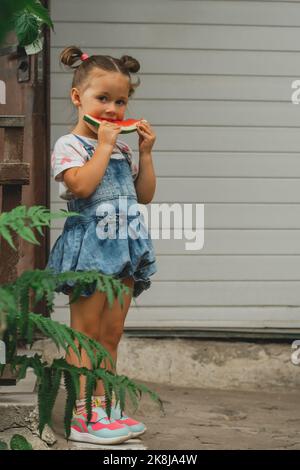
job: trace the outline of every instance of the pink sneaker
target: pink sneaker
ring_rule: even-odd
[[[123,416],[121,418],[121,409],[119,405],[114,405],[112,402],[111,413],[111,418],[121,425],[126,425],[131,433],[133,438],[140,436],[145,433],[147,429],[144,423],[135,420],[129,417],[123,412]],[[101,402],[101,400],[94,399],[94,404],[99,406],[105,409],[105,402]]]
[[[97,444],[118,444],[126,441],[132,437],[132,434],[126,424],[120,423],[113,419],[109,419],[105,411],[100,407],[92,407],[92,415],[91,422],[87,425],[87,413],[78,414],[74,414],[71,423],[71,431],[69,439],[73,441]]]

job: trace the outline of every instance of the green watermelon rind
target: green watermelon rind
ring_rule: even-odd
[[[99,127],[99,123],[98,120],[89,115],[85,114],[83,117],[84,120],[89,123],[98,128]],[[121,134],[125,134],[133,132],[137,130],[136,125],[137,124],[132,124],[134,125],[123,127],[120,133]]]

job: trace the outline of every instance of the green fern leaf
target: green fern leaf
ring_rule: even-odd
[[[91,373],[90,372],[87,376],[86,382],[85,393],[85,400],[87,415],[87,421],[89,422],[91,421],[92,413],[92,398],[96,384],[96,380],[95,376]]]
[[[30,362],[31,366],[34,370],[35,375],[41,380],[42,380],[44,371],[44,366],[42,362],[41,361],[41,357],[40,355],[36,353],[33,357],[29,358],[28,357],[28,361],[30,358]]]
[[[65,387],[67,395],[66,402],[64,419],[65,431],[66,436],[68,440],[68,438],[70,434],[70,430],[71,422],[73,415],[73,411],[75,406],[76,400],[76,388],[74,385],[74,378],[73,374],[66,370],[64,372],[64,379]]]
[[[38,403],[39,421],[39,425],[38,427],[40,435],[41,436],[44,428],[46,424],[49,424],[49,418],[48,395],[48,391],[51,386],[51,373],[49,368],[46,367],[42,369],[42,374],[40,382],[38,388]]]
[[[62,370],[60,369],[56,369],[56,367],[52,368],[51,388],[49,392],[48,398],[49,416],[50,426],[51,424],[51,418],[52,412],[55,402],[59,389],[61,381],[62,375]]]
[[[114,385],[110,378],[111,377],[105,377],[103,381],[104,388],[105,392],[105,396],[106,412],[109,418],[110,418],[111,414],[111,408],[112,394],[114,389]]]
[[[57,337],[55,334],[55,329],[53,332],[53,326],[52,324],[47,322],[43,322],[40,315],[34,315],[30,316],[31,321],[41,332],[45,334],[45,336],[51,339],[55,344],[58,350],[59,350],[60,345]]]
[[[0,225],[0,235],[8,242],[11,247],[15,250],[17,249],[13,243],[13,240],[10,234],[8,229],[3,225]]]
[[[114,299],[113,292],[110,281],[108,278],[104,277],[103,280],[105,287],[107,298],[109,305],[110,308],[112,308]]]
[[[125,408],[126,394],[126,388],[124,386],[120,386],[119,391],[120,404],[121,410],[121,415]]]
[[[26,361],[24,361],[21,365],[21,367],[19,369],[18,376],[18,380],[20,380],[26,377],[27,368],[29,367],[29,363]]]
[[[74,335],[75,337],[86,352],[91,362],[93,368],[94,367],[96,366],[95,360],[95,356],[93,351],[91,347],[90,346],[89,341],[84,338],[82,334],[79,333],[74,330]]]
[[[26,227],[22,227],[22,228],[18,233],[18,235],[22,237],[25,240],[31,243],[36,245],[40,245],[40,244],[36,238],[33,231],[28,227],[24,226]]]

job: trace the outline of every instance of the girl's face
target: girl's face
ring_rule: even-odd
[[[83,123],[87,124],[83,119],[84,114],[88,114],[104,118],[123,120],[128,102],[129,84],[129,78],[118,72],[108,72],[95,69],[95,72],[92,72],[87,82],[82,89],[72,88],[71,93],[71,98],[74,105],[78,108],[79,120]]]

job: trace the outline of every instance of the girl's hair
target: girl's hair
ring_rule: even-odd
[[[75,70],[72,82],[72,88],[81,86],[86,80],[91,71],[95,68],[98,68],[106,71],[119,72],[127,76],[128,76],[130,84],[129,91],[129,97],[133,94],[135,90],[140,84],[140,80],[139,77],[137,83],[132,83],[130,73],[136,73],[140,68],[140,63],[134,58],[124,54],[120,59],[107,55],[92,55],[83,61],[81,61],[82,51],[78,46],[70,46],[63,49],[60,55],[60,62],[70,68]],[[80,65],[74,66],[72,65],[79,60],[80,61]]]

